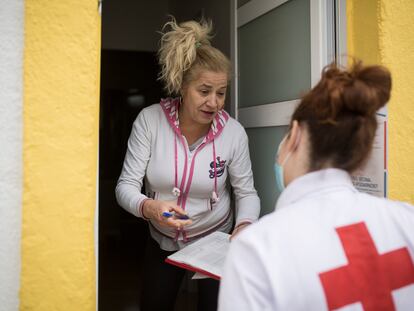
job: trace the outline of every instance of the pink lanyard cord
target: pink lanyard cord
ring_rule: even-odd
[[[178,160],[177,143],[177,136],[178,135],[174,134],[174,143],[175,161],[175,182],[174,187],[178,189]]]
[[[214,174],[214,191],[216,194],[217,196],[217,173],[216,156],[215,141],[213,138],[213,158]]]

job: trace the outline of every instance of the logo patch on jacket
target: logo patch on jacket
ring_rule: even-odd
[[[221,160],[220,156],[219,155],[216,159],[216,171],[217,177],[219,177],[223,175],[225,168],[225,166],[226,160]],[[213,160],[210,164],[209,176],[212,180],[214,177],[214,164]]]

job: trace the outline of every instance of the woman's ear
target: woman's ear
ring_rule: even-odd
[[[299,145],[301,137],[301,130],[299,124],[300,123],[296,120],[295,119],[292,123],[289,135],[288,136],[285,143],[286,145],[287,152],[294,152],[297,148]]]
[[[183,96],[185,92],[184,86],[182,86],[179,91],[179,96],[182,100],[184,96]]]

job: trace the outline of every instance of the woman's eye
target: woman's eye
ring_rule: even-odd
[[[217,93],[218,95],[219,96],[221,97],[225,95],[225,93],[221,92]]]
[[[209,91],[207,90],[202,90],[200,91],[202,95],[208,95]]]

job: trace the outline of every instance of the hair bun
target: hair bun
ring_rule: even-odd
[[[357,81],[360,81],[370,88],[377,98],[372,100],[373,107],[375,111],[381,108],[388,102],[390,98],[391,86],[391,75],[388,69],[382,66],[363,66],[361,62],[357,62],[353,67],[351,73]]]
[[[322,78],[316,88],[325,90],[329,102],[328,109],[325,105],[324,114],[321,119],[332,123],[339,117],[344,114],[349,115],[351,114],[370,117],[374,116],[377,111],[387,103],[390,97],[391,87],[391,74],[384,66],[363,66],[362,62],[358,61],[348,70],[339,68],[334,64],[327,66],[322,73]]]
[[[295,120],[306,125],[310,139],[310,170],[316,170],[328,167],[339,168],[351,172],[360,167],[366,160],[372,148],[373,143],[377,128],[376,112],[387,103],[390,97],[391,85],[391,76],[389,71],[381,66],[363,66],[361,62],[357,62],[349,69],[342,69],[333,64],[326,67],[323,72],[320,82],[304,96],[292,116],[292,122]]]

